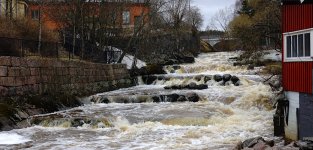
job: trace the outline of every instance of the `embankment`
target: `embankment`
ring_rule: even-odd
[[[55,59],[34,59],[14,57],[0,57],[0,130],[8,130],[13,128],[26,126],[23,124],[17,124],[31,115],[51,112],[71,107],[79,106],[81,104],[76,98],[93,94],[117,89],[132,86],[133,84],[125,64],[98,64],[86,62],[72,61],[63,61]]]

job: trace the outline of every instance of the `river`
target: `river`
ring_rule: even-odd
[[[28,128],[12,130],[13,131],[0,132],[0,149],[26,149],[33,150],[42,149],[61,150],[66,149],[75,150],[102,149],[145,150],[176,149],[180,150],[191,149],[231,149],[239,141],[249,138],[258,136],[273,138],[273,128],[272,117],[274,112],[270,101],[273,95],[269,86],[262,83],[263,78],[256,74],[261,68],[247,71],[246,66],[233,66],[229,58],[239,55],[234,52],[221,52],[198,55],[195,63],[176,66],[169,66],[165,67],[167,74],[158,76],[158,80],[154,81],[151,85],[147,85],[139,78],[138,86],[95,95],[82,99],[86,105],[80,107],[49,114],[35,116],[28,121],[34,126]],[[204,77],[217,74],[229,74],[239,77],[241,83],[236,86],[229,81],[225,83],[216,81],[212,79],[206,82]],[[188,84],[192,82],[199,84],[205,84],[209,87],[203,90],[177,89],[164,89],[165,86]],[[186,97],[189,95],[195,94],[199,96],[199,102],[173,102],[171,95],[177,95],[181,97]],[[153,102],[157,99],[162,103]],[[109,102],[108,104],[99,102]]]

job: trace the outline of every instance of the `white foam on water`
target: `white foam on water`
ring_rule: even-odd
[[[273,130],[272,117],[274,112],[271,108],[271,99],[273,95],[270,86],[261,83],[262,77],[254,74],[259,70],[248,71],[245,66],[233,66],[231,61],[227,58],[239,56],[236,52],[224,52],[220,53],[201,54],[196,60],[195,64],[187,64],[181,65],[181,69],[171,74],[172,67],[166,68],[168,73],[165,77],[173,77],[173,79],[166,81],[158,81],[153,85],[145,85],[141,84],[137,86],[98,94],[85,99],[86,100],[104,95],[113,98],[119,98],[126,97],[130,99],[143,98],[148,95],[163,95],[175,93],[184,94],[194,92],[201,96],[201,101],[196,103],[187,102],[181,103],[154,103],[150,102],[142,103],[121,104],[117,103],[103,104],[95,104],[89,103],[83,106],[62,112],[57,112],[71,117],[71,111],[76,112],[75,115],[88,118],[107,119],[113,126],[103,128],[104,124],[98,124],[99,128],[86,125],[82,127],[45,127],[37,126],[11,131],[22,137],[29,137],[33,140],[32,145],[28,150],[45,149],[50,149],[54,150],[61,149],[102,149],[113,150],[117,149],[126,150],[148,149],[152,150],[167,149],[181,150],[190,149],[232,149],[237,142],[250,138],[258,136],[273,138],[272,132]],[[227,73],[238,76],[241,82],[241,86],[235,86],[231,84],[222,87],[219,82],[211,81],[208,82],[208,89],[202,90],[165,90],[164,86],[169,85],[196,82],[192,79],[183,79],[179,77],[202,75],[226,74]],[[17,147],[12,146],[5,148],[13,149]]]
[[[3,132],[1,133],[0,131],[0,145],[7,145],[18,144],[25,143],[31,141],[31,140],[27,138],[16,133],[11,133],[9,132],[5,133],[7,132]]]

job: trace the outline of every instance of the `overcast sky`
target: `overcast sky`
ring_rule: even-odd
[[[218,10],[223,9],[226,7],[228,7],[234,5],[236,0],[192,0],[192,4],[191,5],[198,7],[200,9],[203,16],[204,21],[202,29],[204,30],[209,23],[209,21],[216,12],[218,12]]]

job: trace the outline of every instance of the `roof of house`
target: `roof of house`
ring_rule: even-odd
[[[285,4],[300,4],[303,3],[301,4],[309,3],[313,3],[313,0],[282,0],[282,3]]]

